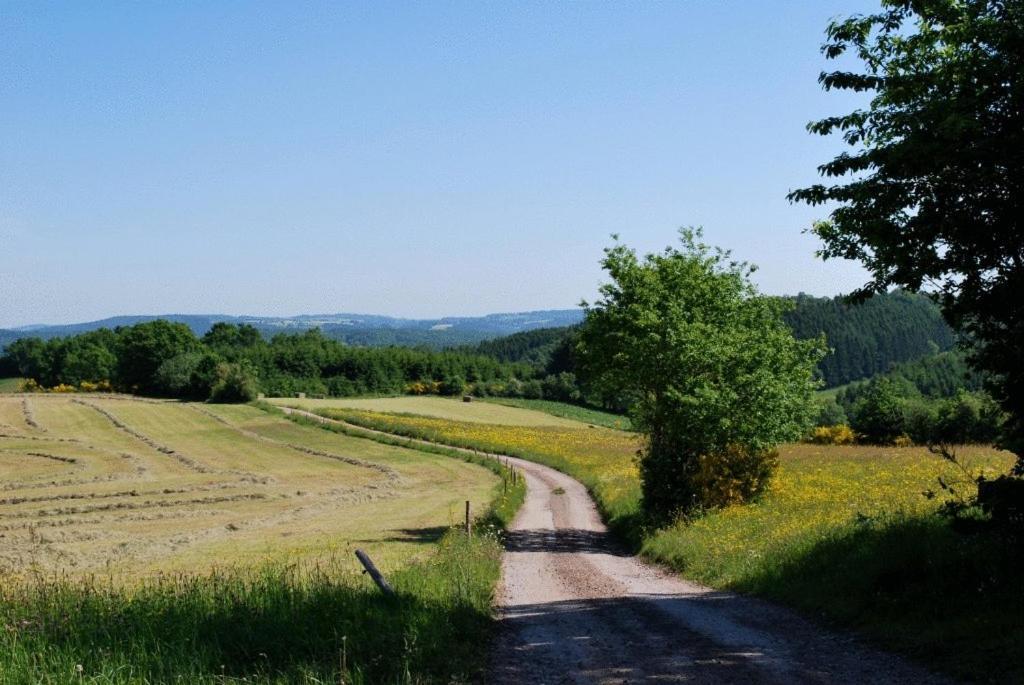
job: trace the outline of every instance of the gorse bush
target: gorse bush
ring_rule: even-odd
[[[132,588],[94,578],[11,581],[0,585],[0,682],[9,685],[49,682],[156,683],[300,683],[438,683],[467,682],[478,678],[485,654],[479,647],[491,628],[490,599],[500,566],[500,546],[492,535],[468,537],[455,531],[442,539],[437,555],[388,575],[399,596],[389,599],[350,566],[329,560],[314,564],[272,564],[250,569],[228,569],[204,575],[159,576]]]
[[[832,426],[817,426],[811,433],[808,440],[814,444],[831,445],[848,445],[856,442],[856,435],[852,429],[846,425],[834,425]]]

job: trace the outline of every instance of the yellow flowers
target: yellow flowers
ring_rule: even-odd
[[[938,502],[922,494],[934,488],[940,476],[948,482],[962,481],[966,490],[972,488],[968,478],[923,447],[883,447],[846,444],[790,444],[779,447],[779,466],[766,492],[757,502],[710,511],[700,518],[648,534],[643,542],[646,553],[688,573],[691,577],[720,586],[732,583],[789,551],[815,544],[858,522],[883,519],[890,515],[927,513],[936,509]],[[502,426],[405,415],[343,410],[337,416],[362,425],[444,443],[519,456],[551,465],[581,480],[592,491],[609,523],[626,525],[628,534],[640,534],[627,523],[640,505],[640,487],[636,456],[641,443],[638,435],[600,428]],[[1013,462],[1013,455],[986,447],[972,446],[957,448],[975,476],[982,472],[992,476],[1007,470]],[[829,441],[849,442],[848,427],[829,436]]]
[[[442,443],[519,456],[553,466],[581,480],[594,492],[606,512],[635,508],[639,500],[639,476],[635,456],[642,443],[636,434],[579,424],[580,428],[572,427],[540,426],[530,427],[452,421],[444,419],[353,410],[323,410],[324,414],[369,427]]]
[[[21,382],[19,389],[20,392],[29,392],[54,393],[63,394],[81,392],[113,392],[113,387],[109,380],[101,380],[97,382],[81,381],[78,385],[62,383],[48,388],[43,386],[34,379],[29,378]]]
[[[817,444],[838,445],[844,445],[853,444],[856,440],[856,435],[849,426],[843,424],[832,426],[821,426],[814,429],[809,439],[813,443]]]

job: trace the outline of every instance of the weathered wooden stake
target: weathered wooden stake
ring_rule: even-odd
[[[395,595],[394,591],[366,553],[357,548],[354,552],[366,571],[384,594],[391,596]]]
[[[466,500],[465,503],[465,528],[467,536],[471,535],[472,531],[471,524],[471,508],[470,501]]]

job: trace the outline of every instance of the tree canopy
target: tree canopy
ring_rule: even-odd
[[[973,364],[987,372],[994,396],[1010,414],[1004,444],[1024,456],[1024,282],[1024,84],[1024,1],[1008,0],[883,0],[880,12],[837,20],[828,27],[823,53],[829,60],[851,54],[861,67],[823,72],[819,80],[825,88],[871,93],[869,106],[809,124],[810,132],[824,135],[839,133],[851,148],[818,168],[829,181],[791,192],[791,200],[832,207],[828,220],[817,223],[812,230],[823,240],[822,257],[861,260],[872,276],[858,294],[863,297],[896,286],[933,289],[950,324],[964,331],[974,344]]]
[[[811,395],[815,387],[814,368],[824,351],[823,340],[797,341],[780,317],[787,304],[784,300],[760,296],[748,279],[752,268],[731,260],[729,254],[700,243],[700,232],[686,229],[681,231],[681,247],[642,257],[621,243],[607,249],[602,264],[612,281],[600,287],[601,298],[588,309],[577,347],[582,371],[595,385],[613,388],[628,398],[634,424],[647,438],[640,459],[645,508],[657,518],[751,498],[765,486],[774,464],[773,449],[778,442],[799,437],[811,418]]]

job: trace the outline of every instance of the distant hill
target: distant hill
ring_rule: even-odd
[[[937,305],[925,296],[902,292],[876,296],[861,305],[846,304],[841,297],[827,298],[804,295],[792,297],[794,308],[783,317],[797,337],[804,339],[825,334],[831,351],[818,367],[827,388],[832,388],[889,371],[894,366],[928,358],[951,349],[955,345],[956,334],[945,322]],[[470,350],[505,362],[528,362],[539,368],[545,367],[571,329],[538,328],[483,342]]]
[[[818,366],[826,387],[833,387],[886,372],[895,364],[912,361],[951,349],[956,341],[956,334],[945,322],[937,305],[925,296],[900,291],[874,296],[862,304],[849,305],[840,298],[823,298],[801,295],[794,298],[795,308],[784,316],[797,338],[809,338],[825,333],[831,351]]]
[[[318,328],[327,336],[353,345],[366,346],[426,346],[434,349],[475,344],[485,340],[539,328],[573,325],[582,320],[582,310],[568,309],[494,314],[476,317],[446,317],[438,319],[408,319],[377,315],[346,314],[303,315],[292,317],[270,317],[215,315],[134,315],[113,317],[97,321],[60,325],[36,325],[0,330],[0,348],[21,337],[39,337],[45,339],[67,336],[103,328],[112,328],[161,319],[187,324],[197,335],[202,335],[218,322],[254,325],[265,337],[284,332],[297,332]]]

